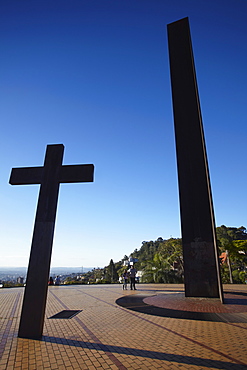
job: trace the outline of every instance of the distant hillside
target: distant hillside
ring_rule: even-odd
[[[53,267],[51,269],[51,274],[59,275],[63,275],[75,273],[85,273],[89,271],[93,270],[93,267]],[[17,275],[22,276],[26,275],[27,271],[27,268],[25,267],[0,267],[0,274],[13,275]]]
[[[89,271],[93,270],[94,267],[60,267],[54,267],[52,268],[51,269],[51,274],[62,275],[70,274],[75,273],[85,273]]]

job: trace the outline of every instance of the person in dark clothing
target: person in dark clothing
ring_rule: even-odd
[[[135,283],[135,279],[137,271],[132,264],[131,267],[129,271],[127,272],[129,272],[130,280],[130,289],[133,290],[133,289],[136,290]]]

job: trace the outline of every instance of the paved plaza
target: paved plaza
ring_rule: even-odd
[[[1,328],[0,369],[35,369],[136,369],[230,369],[234,370],[247,369],[247,285],[224,285],[225,305],[216,300],[184,298],[184,285],[150,284],[138,284],[136,291],[124,291],[119,283],[111,285],[89,285],[53,286],[49,288],[43,335],[42,340],[21,339],[17,337],[24,288],[6,288],[0,290]],[[78,310],[79,312],[71,318],[52,318],[63,310]]]

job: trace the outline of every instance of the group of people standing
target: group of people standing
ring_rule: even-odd
[[[49,278],[48,285],[60,285],[60,279],[58,275],[55,279],[54,281],[52,277]]]
[[[137,271],[132,264],[130,268],[127,272],[127,268],[126,271],[125,269],[122,276],[123,280],[123,289],[127,290],[127,286],[129,278],[130,278],[130,289],[132,290],[136,290],[135,283],[136,275]]]

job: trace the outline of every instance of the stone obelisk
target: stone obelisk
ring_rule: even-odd
[[[176,145],[179,189],[181,224],[184,261],[185,297],[197,297],[220,298],[223,303],[223,297],[216,240],[215,224],[207,157],[196,77],[188,17],[168,25],[168,38],[172,95]]]

